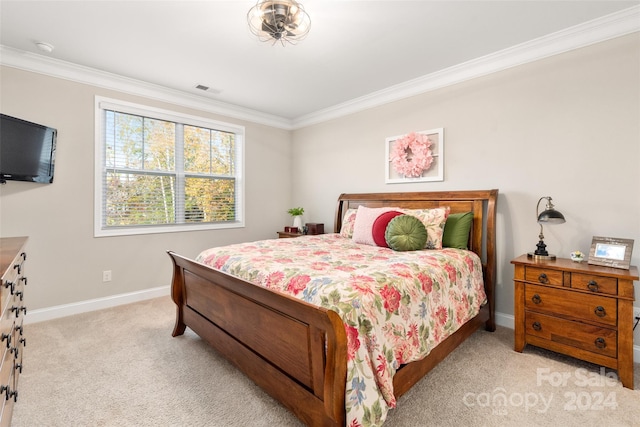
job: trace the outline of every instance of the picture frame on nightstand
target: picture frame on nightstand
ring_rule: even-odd
[[[589,255],[588,264],[624,269],[629,269],[634,240],[630,239],[593,236]]]

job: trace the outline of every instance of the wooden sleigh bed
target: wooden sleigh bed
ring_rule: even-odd
[[[347,370],[347,340],[344,323],[336,312],[307,303],[297,298],[267,289],[235,277],[169,251],[174,267],[171,295],[177,307],[176,321],[172,336],[182,335],[188,326],[257,384],[291,411],[307,425],[345,426],[345,394]],[[489,331],[495,330],[494,307],[496,263],[495,247],[497,190],[476,191],[350,194],[343,194],[339,197],[336,210],[334,232],[339,233],[345,211],[359,207],[396,207],[410,209],[427,209],[449,206],[452,213],[474,212],[468,248],[480,256],[487,302],[478,315],[466,323],[432,350],[424,359],[402,365],[393,378],[393,388],[396,398],[402,395],[482,325]]]

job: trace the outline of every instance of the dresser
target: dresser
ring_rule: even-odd
[[[634,281],[638,280],[638,268],[632,265],[628,270],[590,265],[585,261],[581,263],[561,258],[554,260],[537,260],[523,255],[511,261],[514,266],[515,351],[522,352],[527,344],[547,349],[616,370],[624,387],[634,389],[633,342],[633,321]]]
[[[25,272],[26,253],[25,246],[27,241],[26,237],[0,238],[0,272],[2,276],[0,291],[0,305],[1,309],[0,328],[0,353],[3,357],[0,361],[0,397],[0,423],[0,427],[9,426],[11,422],[11,418],[14,404],[18,399],[18,379],[22,369],[23,350],[26,344],[23,327],[23,319],[27,312],[24,302],[24,289],[27,283]]]

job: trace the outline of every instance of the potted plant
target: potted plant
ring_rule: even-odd
[[[295,207],[297,208],[291,208],[287,211],[293,218],[293,226],[298,228],[298,230],[302,230],[302,216],[304,213],[304,208],[300,207]]]

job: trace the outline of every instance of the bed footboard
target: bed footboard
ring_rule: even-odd
[[[172,336],[181,335],[189,327],[273,397],[282,403],[307,425],[345,425],[344,405],[346,376],[346,337],[343,323],[337,313],[305,303],[299,300],[261,288],[168,251],[173,262],[174,268],[171,296],[177,306],[176,321]]]

